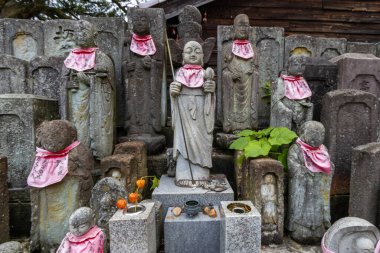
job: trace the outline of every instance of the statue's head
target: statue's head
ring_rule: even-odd
[[[199,24],[202,22],[202,15],[198,9],[198,8],[192,5],[186,5],[182,10],[179,15],[178,17],[180,23],[191,22],[195,22]]]
[[[234,30],[234,38],[237,39],[248,39],[249,28],[250,26],[249,21],[249,17],[245,14],[240,14],[236,16],[234,20],[234,26],[233,24]]]
[[[122,174],[121,173],[121,172],[119,168],[113,168],[111,171],[111,177],[119,181],[121,181]]]
[[[87,233],[94,225],[95,227],[95,215],[91,208],[87,207],[82,207],[73,212],[69,219],[69,229],[70,231],[73,235],[78,237],[83,235]]]
[[[301,125],[300,130],[300,139],[304,142],[313,147],[318,147],[323,144],[323,143],[325,136],[325,129],[323,125],[319,122],[315,121],[308,121]]]
[[[76,25],[75,40],[76,45],[81,48],[85,48],[94,47],[95,45],[95,38],[97,34],[97,33],[94,26],[89,22],[84,20],[79,20]]]
[[[67,147],[75,141],[77,140],[77,131],[75,127],[71,122],[64,120],[54,120],[52,121],[45,121],[37,128],[36,135],[36,146],[49,151],[54,152],[60,151]]]
[[[288,70],[287,68],[288,75],[295,76],[302,76],[304,72],[306,64],[306,61],[307,57],[303,55],[293,55],[289,57],[288,62]]]
[[[190,41],[186,43],[183,50],[183,64],[186,64],[199,65],[203,66],[203,58],[204,56],[202,47],[198,42],[192,41]]]
[[[275,175],[271,173],[269,173],[264,176],[264,180],[265,184],[274,184],[276,180]]]
[[[374,242],[368,238],[366,237],[359,237],[355,239],[354,238],[352,247],[355,253],[370,253],[374,252],[375,246]]]
[[[150,33],[150,29],[149,16],[146,10],[144,9],[135,9],[132,16],[133,30],[134,33],[141,36],[149,35]]]

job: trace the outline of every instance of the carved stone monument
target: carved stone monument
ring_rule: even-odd
[[[176,170],[176,182],[184,181],[205,180],[209,178],[210,172],[209,170],[212,166],[212,145],[214,124],[215,94],[215,88],[216,84],[213,80],[214,72],[211,68],[202,69],[203,55],[202,46],[197,42],[191,41],[185,44],[183,56],[183,61],[184,65],[178,70],[175,76],[175,81],[170,84],[170,90],[172,110],[172,125],[174,132],[173,157],[177,161]]]
[[[7,182],[7,172],[8,168],[7,163],[7,158],[4,156],[0,156],[0,232],[1,230],[0,237],[0,244],[8,241],[9,239],[9,204],[8,206],[9,196]]]
[[[67,56],[72,49],[75,48],[75,43],[74,32],[75,26],[77,21],[73,20],[63,19],[56,19],[54,20],[48,20],[44,22],[44,52],[45,56],[50,57],[52,56],[61,57]]]
[[[286,226],[292,239],[303,244],[312,244],[320,241],[326,230],[331,226],[330,207],[330,189],[334,168],[330,160],[328,152],[323,143],[325,135],[325,129],[323,125],[316,121],[308,121],[301,126],[299,138],[289,149],[287,160],[288,161],[289,177],[288,204],[288,214],[286,222]]]
[[[125,99],[127,108],[126,115],[125,128],[128,140],[139,140],[144,141],[147,145],[148,152],[152,154],[160,152],[164,148],[165,142],[165,137],[159,134],[161,130],[161,92],[163,72],[164,52],[164,38],[165,29],[162,9],[132,9],[130,12],[130,17],[132,21],[132,31],[127,43],[128,49],[124,65],[124,69],[126,86],[126,95]]]
[[[78,133],[78,139],[92,150],[94,157],[99,160],[107,156],[112,154],[114,139],[115,123],[114,125],[115,115],[115,85],[114,66],[112,60],[104,53],[96,48],[94,39],[96,34],[93,26],[87,21],[82,20],[75,23],[75,37],[76,43],[79,48],[73,49],[65,61],[66,69],[62,72],[68,95],[67,101],[68,107],[67,119],[73,123],[77,129]]]
[[[355,253],[378,252],[374,251],[377,243],[380,239],[380,233],[378,229],[373,225],[369,222],[363,219],[354,217],[345,217],[335,222],[331,227],[326,233],[321,243],[322,253]]]
[[[51,121],[43,122],[37,130],[36,143],[38,147],[35,162],[28,178],[28,183],[31,187],[32,224],[31,233],[31,250],[39,250],[44,253],[52,252],[50,250],[56,250],[65,234],[69,229],[69,217],[77,208],[90,205],[91,190],[93,183],[91,173],[94,165],[90,150],[83,144],[77,142],[77,132],[73,124],[67,121],[61,120]]]
[[[3,47],[5,47],[4,43],[5,44],[4,26],[4,19],[0,19],[0,54],[4,54],[5,52],[5,48]]]
[[[378,168],[378,164],[380,164],[380,142],[374,142],[363,145],[354,148],[352,152],[351,180],[350,183],[350,195],[349,216],[358,217],[364,219],[380,228],[380,171]]]
[[[325,143],[330,153],[332,162],[336,165],[335,175],[333,179],[331,191],[332,195],[349,193],[349,187],[351,171],[352,152],[352,148],[364,144],[377,141],[377,131],[379,124],[379,106],[377,97],[370,93],[358,90],[344,89],[329,92],[323,97],[322,106],[321,121],[327,129]]]
[[[354,42],[349,42],[348,40],[347,45],[346,52],[349,53],[353,53],[370,54],[377,55],[377,45],[376,43],[372,43]]]
[[[26,74],[27,62],[10,55],[5,54],[0,56],[0,94],[13,93],[31,93],[31,90],[27,83],[26,78]]]
[[[222,118],[223,132],[230,133],[246,129],[251,129],[258,126],[258,114],[257,116],[258,104],[257,94],[258,92],[258,76],[256,67],[254,66],[254,62],[256,55],[254,51],[253,45],[252,29],[249,25],[249,19],[247,15],[243,14],[239,14],[234,20],[233,28],[226,26],[218,27],[218,36],[219,66],[219,81],[221,87],[218,91],[221,101]]]
[[[287,72],[281,74],[277,81],[272,85],[271,100],[271,116],[270,125],[273,127],[286,127],[297,132],[302,124],[312,119],[313,105],[310,101],[312,93],[306,81],[303,77],[306,63],[306,57],[301,55],[296,55],[289,58],[288,63]]]

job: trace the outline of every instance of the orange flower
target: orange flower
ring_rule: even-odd
[[[143,189],[145,185],[145,180],[144,179],[140,179],[136,181],[137,188],[139,189]]]
[[[120,209],[125,209],[127,205],[127,201],[124,199],[122,198],[118,200],[116,204],[117,208]]]
[[[134,192],[132,193],[130,193],[128,197],[128,198],[131,203],[137,203],[139,195],[138,193]]]

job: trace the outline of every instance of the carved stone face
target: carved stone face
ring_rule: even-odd
[[[324,126],[320,123],[316,121],[308,121],[301,126],[301,132],[300,137],[302,141],[313,147],[318,147],[323,144],[324,139],[325,135],[325,130]]]
[[[274,184],[276,180],[274,175],[270,173],[268,174],[266,174],[264,178],[264,180],[265,184]]]
[[[183,63],[186,64],[199,65],[203,65],[203,58],[204,54],[203,53],[202,46],[198,43],[194,41],[190,41],[185,44],[183,52]]]
[[[148,35],[150,34],[150,30],[149,17],[147,13],[143,10],[136,10],[132,18],[133,26],[133,32],[141,36]]]
[[[368,238],[362,237],[360,237],[355,240],[354,239],[354,243],[353,248],[355,252],[360,253],[370,253],[374,252],[375,246],[373,242]]]
[[[86,48],[91,47],[95,45],[95,31],[91,23],[81,20],[83,21],[78,21],[78,22],[75,34],[75,42],[78,47],[82,48]]]
[[[78,237],[83,235],[87,233],[95,224],[94,223],[94,214],[91,208],[85,207],[83,207],[78,209],[70,216],[69,221],[69,229],[70,231],[73,235]]]
[[[288,75],[293,76],[302,76],[305,70],[306,65],[304,56],[292,56],[289,58],[288,69]]]
[[[239,14],[239,15],[235,17],[234,22],[234,27],[235,39],[247,39],[250,25],[249,24],[249,19],[247,15],[243,14]]]

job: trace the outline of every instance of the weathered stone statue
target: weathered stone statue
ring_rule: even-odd
[[[128,42],[129,46],[129,53],[125,64],[126,70],[124,70],[126,74],[126,105],[127,109],[125,127],[129,139],[136,140],[141,140],[145,142],[150,153],[155,153],[164,147],[165,139],[163,135],[157,135],[161,130],[161,92],[164,54],[163,43],[158,38],[151,36],[150,17],[146,9],[135,9],[132,13],[132,23],[133,33]]]
[[[335,222],[328,230],[324,236],[321,242],[321,248],[323,253],[379,253],[380,251],[380,232],[374,225],[367,221],[363,219],[355,217],[345,217]]]
[[[96,33],[92,24],[87,21],[81,20],[76,23],[75,32],[75,38],[78,48],[73,49],[65,61],[65,65],[67,69],[63,71],[68,91],[68,113],[67,117],[69,121],[73,122],[78,132],[78,138],[83,144],[89,146],[97,160],[112,154],[114,134],[115,89],[114,82],[114,66],[111,58],[99,50],[95,46],[95,37]]]
[[[277,197],[276,188],[277,184],[275,175],[271,173],[269,173],[264,176],[264,182],[261,186],[261,195],[263,204],[262,209],[260,213],[262,214],[262,226],[266,227],[266,230],[272,230],[276,229],[277,219]]]
[[[223,131],[227,133],[257,127],[257,89],[254,76],[254,61],[255,53],[249,40],[249,33],[250,29],[248,16],[244,14],[238,14],[234,20],[234,33],[233,40],[224,44],[222,50],[224,60],[222,74],[222,99],[223,121]]]
[[[66,234],[57,252],[58,253],[77,253],[81,252],[96,253],[104,253],[105,236],[100,228],[95,225],[95,215],[90,207],[81,207],[74,212],[70,217],[69,221],[70,225],[70,232]]]
[[[324,126],[320,123],[315,121],[308,121],[301,126],[300,131],[300,135],[295,144],[290,147],[288,154],[289,184],[288,213],[286,226],[290,233],[291,238],[298,242],[308,244],[314,243],[320,241],[327,228],[331,227],[330,218],[330,190],[333,173],[333,167],[326,147],[322,144],[324,140],[325,132]]]
[[[184,65],[178,70],[175,76],[175,81],[170,84],[170,90],[172,109],[172,126],[174,130],[173,157],[177,161],[176,170],[176,181],[183,180],[199,180],[208,179],[210,174],[209,170],[212,166],[212,159],[211,161],[214,121],[215,101],[215,97],[214,93],[216,84],[213,80],[214,72],[211,68],[203,69],[203,53],[202,46],[197,42],[191,41],[185,44],[183,55],[183,61]]]
[[[273,84],[271,100],[271,118],[270,125],[274,127],[286,127],[294,131],[298,132],[301,125],[307,121],[312,120],[313,112],[313,104],[309,101],[312,94],[310,89],[306,81],[302,76],[305,69],[306,57],[299,55],[294,55],[289,58],[287,71],[286,73],[282,73],[277,82]]]
[[[32,224],[31,233],[31,250],[39,250],[44,253],[56,249],[68,230],[70,214],[80,207],[89,205],[91,194],[91,190],[93,183],[91,173],[93,166],[93,159],[90,150],[84,145],[77,141],[77,132],[72,123],[64,120],[44,121],[37,130],[36,137],[37,152],[34,164],[27,181],[31,189]]]

